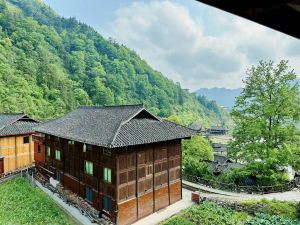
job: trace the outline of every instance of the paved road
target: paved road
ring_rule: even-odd
[[[247,200],[251,200],[251,199],[255,200],[266,199],[270,200],[274,199],[278,200],[293,201],[299,202],[300,200],[300,192],[296,191],[292,191],[276,193],[258,195],[258,194],[235,193],[233,192],[224,191],[207,187],[206,186],[193,183],[187,181],[183,181],[183,184],[185,184],[192,187],[200,190],[201,196],[206,197],[216,198],[220,199],[238,201]],[[207,193],[201,192],[201,191],[201,190],[206,192]]]

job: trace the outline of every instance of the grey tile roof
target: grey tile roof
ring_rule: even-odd
[[[110,106],[102,107],[88,106],[80,107],[62,117],[42,124],[36,128],[36,131],[84,143],[112,148],[133,145],[164,141],[189,137],[197,133],[196,132],[188,128],[170,122],[164,121],[148,112],[142,105],[127,105],[125,106]]]
[[[220,131],[226,131],[229,129],[224,128],[226,127],[220,126],[212,126],[207,130]]]
[[[121,126],[119,131],[112,145],[116,147],[131,145],[144,144],[148,143],[165,141],[170,140],[186,138],[197,134],[197,132],[188,128],[178,125],[172,122],[162,120],[148,119],[133,119]]]
[[[30,118],[22,113],[0,113],[0,136],[6,136],[23,134],[32,133],[34,132],[34,128],[38,123],[38,122]]]

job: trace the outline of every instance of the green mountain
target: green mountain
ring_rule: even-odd
[[[40,119],[48,119],[62,115],[80,105],[105,105],[143,103],[153,112],[163,117],[167,117],[171,115],[176,115],[182,118],[185,124],[197,120],[205,124],[220,122],[228,117],[228,113],[214,103],[183,90],[178,83],[174,83],[152,68],[133,51],[122,45],[106,39],[86,24],[80,23],[74,18],[63,18],[58,15],[40,0],[0,0],[0,112],[11,112],[22,111]]]

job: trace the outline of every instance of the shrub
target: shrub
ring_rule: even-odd
[[[264,213],[268,214],[277,215],[288,218],[297,219],[297,204],[293,202],[286,201],[270,200],[262,199],[264,200],[259,201],[255,200],[251,200],[243,201],[242,203],[248,210],[252,210],[256,212]]]
[[[192,222],[182,217],[176,216],[168,220],[163,223],[165,225],[195,225]]]
[[[248,219],[248,215],[244,213],[240,213],[233,210],[229,208],[220,206],[215,203],[209,202],[205,202],[199,205],[196,205],[184,211],[178,215],[170,219],[163,223],[163,225],[178,225],[176,224],[185,225],[195,224],[212,225],[234,225],[243,224]]]
[[[300,224],[299,221],[291,219],[281,217],[277,215],[273,215],[260,213],[257,213],[255,217],[245,223],[245,225],[298,225]]]

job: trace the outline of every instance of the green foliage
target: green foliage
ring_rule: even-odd
[[[192,207],[182,212],[178,215],[164,222],[163,225],[175,225],[180,224],[187,225],[194,224],[217,225],[215,224],[222,225],[236,225],[243,224],[248,218],[248,214],[236,212],[228,208],[220,206],[214,203],[204,202],[204,203]]]
[[[242,203],[247,209],[256,211],[257,212],[280,216],[289,218],[293,219],[297,219],[297,205],[295,202],[274,200],[268,200],[264,199],[259,201],[257,200],[247,200],[242,202]]]
[[[184,173],[187,174],[192,175],[199,176],[203,178],[211,178],[211,175],[208,170],[208,164],[204,161],[207,160],[213,160],[213,152],[211,147],[208,141],[202,137],[200,136],[194,136],[189,140],[183,140],[182,143],[182,149],[183,161]]]
[[[280,213],[284,216],[267,214],[273,212],[272,210],[267,213],[260,213],[256,213],[255,216],[251,216],[244,212],[238,212],[233,210],[229,208],[220,206],[215,203],[207,202],[203,202],[202,204],[193,206],[185,210],[178,214],[163,222],[162,225],[189,225],[193,224],[218,225],[300,225],[299,221],[295,219],[286,217],[288,215],[295,215],[291,214],[287,214],[283,213],[284,208]],[[292,203],[283,202],[279,202],[279,206],[283,207],[287,206],[287,207],[291,208]],[[276,203],[268,201],[268,205],[272,208],[276,207]],[[278,208],[275,212],[279,212]]]
[[[212,148],[208,141],[202,137],[200,136],[194,136],[189,140],[184,140],[182,141],[182,145],[183,157],[192,157],[197,159],[200,161],[209,160],[213,160],[213,153]]]
[[[249,221],[244,224],[247,225],[299,225],[300,223],[299,221],[286,218],[284,218],[279,216],[266,214],[258,213],[256,216]]]
[[[209,101],[205,100],[205,104],[200,103],[195,96],[168,79],[158,72],[154,70],[134,52],[110,39],[106,40],[90,27],[77,21],[73,18],[66,19],[60,17],[41,1],[35,0],[0,0],[1,9],[0,14],[0,111],[5,112],[23,111],[28,114],[40,119],[47,119],[60,116],[80,105],[103,105],[144,103],[153,112],[164,118],[174,114],[184,119],[184,124],[196,120],[206,123],[214,123],[220,120],[220,113],[216,107],[208,108]]]
[[[285,179],[285,175],[278,172],[279,168],[283,166],[299,164],[299,161],[295,155],[299,155],[299,148],[296,147],[299,145],[299,132],[295,125],[299,122],[300,116],[300,108],[299,89],[298,84],[292,84],[296,77],[295,73],[288,68],[287,61],[282,61],[276,66],[271,62],[260,62],[257,67],[252,67],[247,73],[248,76],[245,81],[245,87],[239,97],[237,97],[236,102],[231,114],[236,125],[233,132],[233,140],[229,145],[229,152],[230,156],[246,163],[249,171],[260,180],[261,184],[275,184]]]
[[[69,220],[60,208],[44,193],[39,189],[32,186],[25,178],[18,177],[5,183],[0,185],[0,218],[1,224],[34,224],[38,225],[51,224],[56,225],[73,224],[73,222]]]
[[[244,168],[242,169],[232,169],[226,172],[227,173],[222,173],[218,178],[220,181],[228,184],[232,183],[235,184],[239,184],[243,183],[243,182],[246,178],[247,177],[252,174],[252,172]]]
[[[169,122],[170,121],[173,122],[177,124],[183,124],[183,123],[182,119],[175,115],[172,115],[166,118]]]

